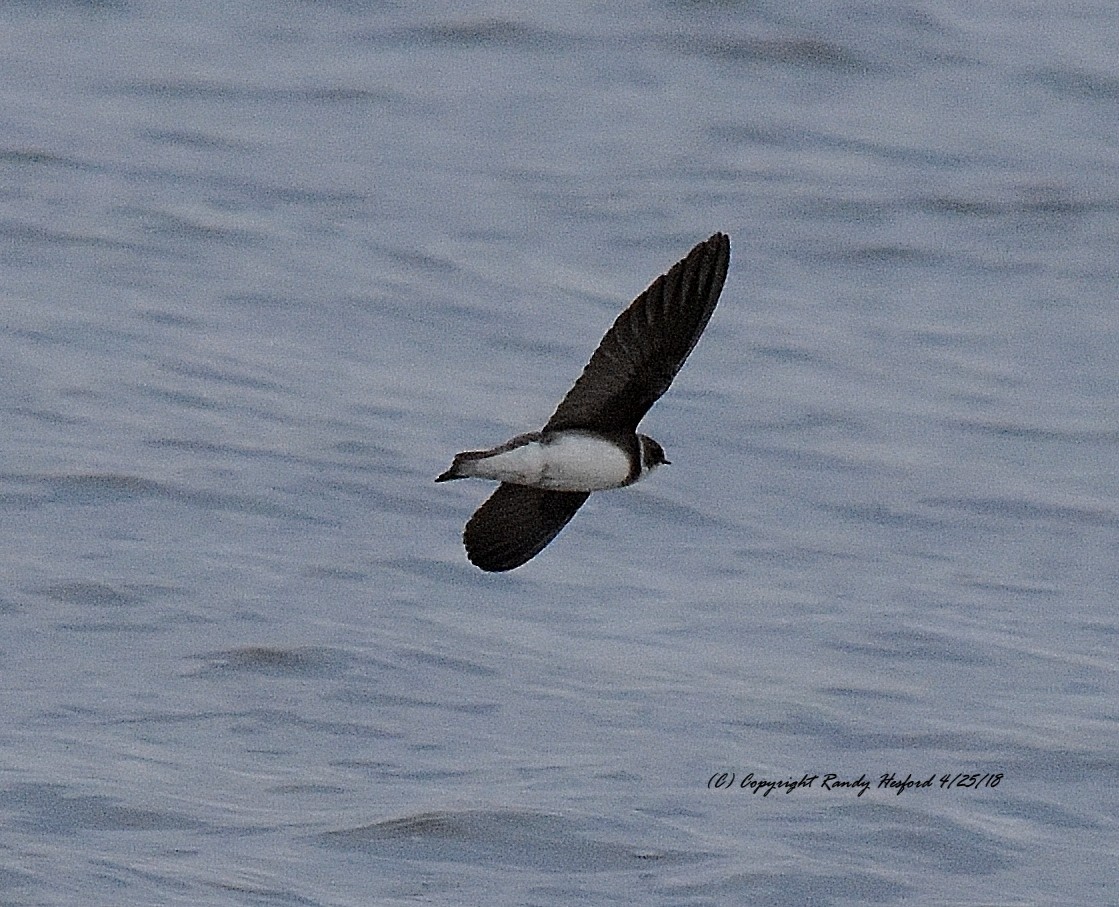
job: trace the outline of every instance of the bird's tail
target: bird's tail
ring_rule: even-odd
[[[440,482],[471,477],[475,474],[469,467],[470,462],[483,458],[492,451],[467,451],[456,454],[450,467],[434,480]]]
[[[452,463],[451,467],[437,477],[434,482],[443,482],[467,477],[459,471],[459,464],[456,457],[456,461]]]

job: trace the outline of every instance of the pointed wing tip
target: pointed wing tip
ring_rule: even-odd
[[[470,563],[484,572],[491,573],[501,573],[510,571],[524,565],[527,560],[516,563],[511,563],[488,561],[473,554],[468,550],[467,555]]]
[[[721,231],[714,233],[707,239],[697,244],[691,254],[695,254],[701,252],[714,255],[716,259],[729,262],[730,250],[730,235]]]
[[[488,573],[500,573],[512,570],[523,565],[534,556],[522,557],[518,552],[511,556],[509,551],[503,547],[495,547],[488,535],[477,534],[477,526],[474,515],[464,528],[462,539],[468,561],[477,568]]]
[[[707,297],[710,301],[710,308],[713,310],[721,293],[729,268],[731,247],[729,235],[720,231],[713,234],[705,241],[698,244],[690,255],[679,265],[686,267],[685,262],[691,262],[693,267],[697,266],[705,270],[709,268]],[[699,259],[704,259],[701,265]]]
[[[570,520],[588,497],[590,493],[553,491],[503,483],[478,509],[467,523],[463,533],[463,540],[470,563],[487,572],[505,572],[521,566],[533,558],[548,545]]]
[[[704,242],[700,244],[700,246],[712,251],[720,258],[726,258],[729,262],[730,246],[730,235],[720,231],[713,234]]]

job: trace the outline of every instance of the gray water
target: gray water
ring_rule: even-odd
[[[550,4],[510,13],[497,6],[336,3],[8,3],[0,6],[0,571],[0,903],[6,905],[711,904],[1116,904],[1119,477],[1119,14],[1111,2],[811,2]],[[716,229],[732,234],[732,269],[712,324],[671,391],[642,423],[674,462],[634,489],[596,495],[550,548],[512,575],[483,575],[464,559],[460,529],[489,488],[432,483],[456,450],[495,444],[544,422],[616,315],[653,278]],[[792,791],[742,788],[752,780],[815,780]],[[888,774],[935,783],[898,792],[877,785]],[[827,773],[870,789],[824,789]],[[733,789],[709,789],[711,776],[734,772]],[[974,772],[987,778],[977,789],[950,783]]]

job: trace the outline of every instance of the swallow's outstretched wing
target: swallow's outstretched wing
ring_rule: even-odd
[[[524,564],[549,544],[570,520],[589,496],[589,492],[567,492],[503,483],[479,508],[466,525],[463,537],[469,560],[483,570],[494,572],[511,570]]]
[[[715,308],[728,271],[730,252],[729,237],[719,232],[697,246],[668,272],[655,280],[617,319],[609,329],[581,375],[545,426],[545,431],[581,428],[609,432],[632,432],[656,400],[666,391],[699,339]]]

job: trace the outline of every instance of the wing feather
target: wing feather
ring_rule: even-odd
[[[542,489],[503,482],[479,508],[466,525],[463,537],[469,560],[483,570],[494,572],[507,571],[523,565],[548,545],[571,519],[589,496],[589,492],[567,492]]]
[[[545,431],[580,428],[584,429],[632,432],[656,400],[669,388],[670,384],[697,343],[718,302],[729,266],[730,244],[727,235],[717,232],[654,282],[616,319],[580,376],[545,426]]]

